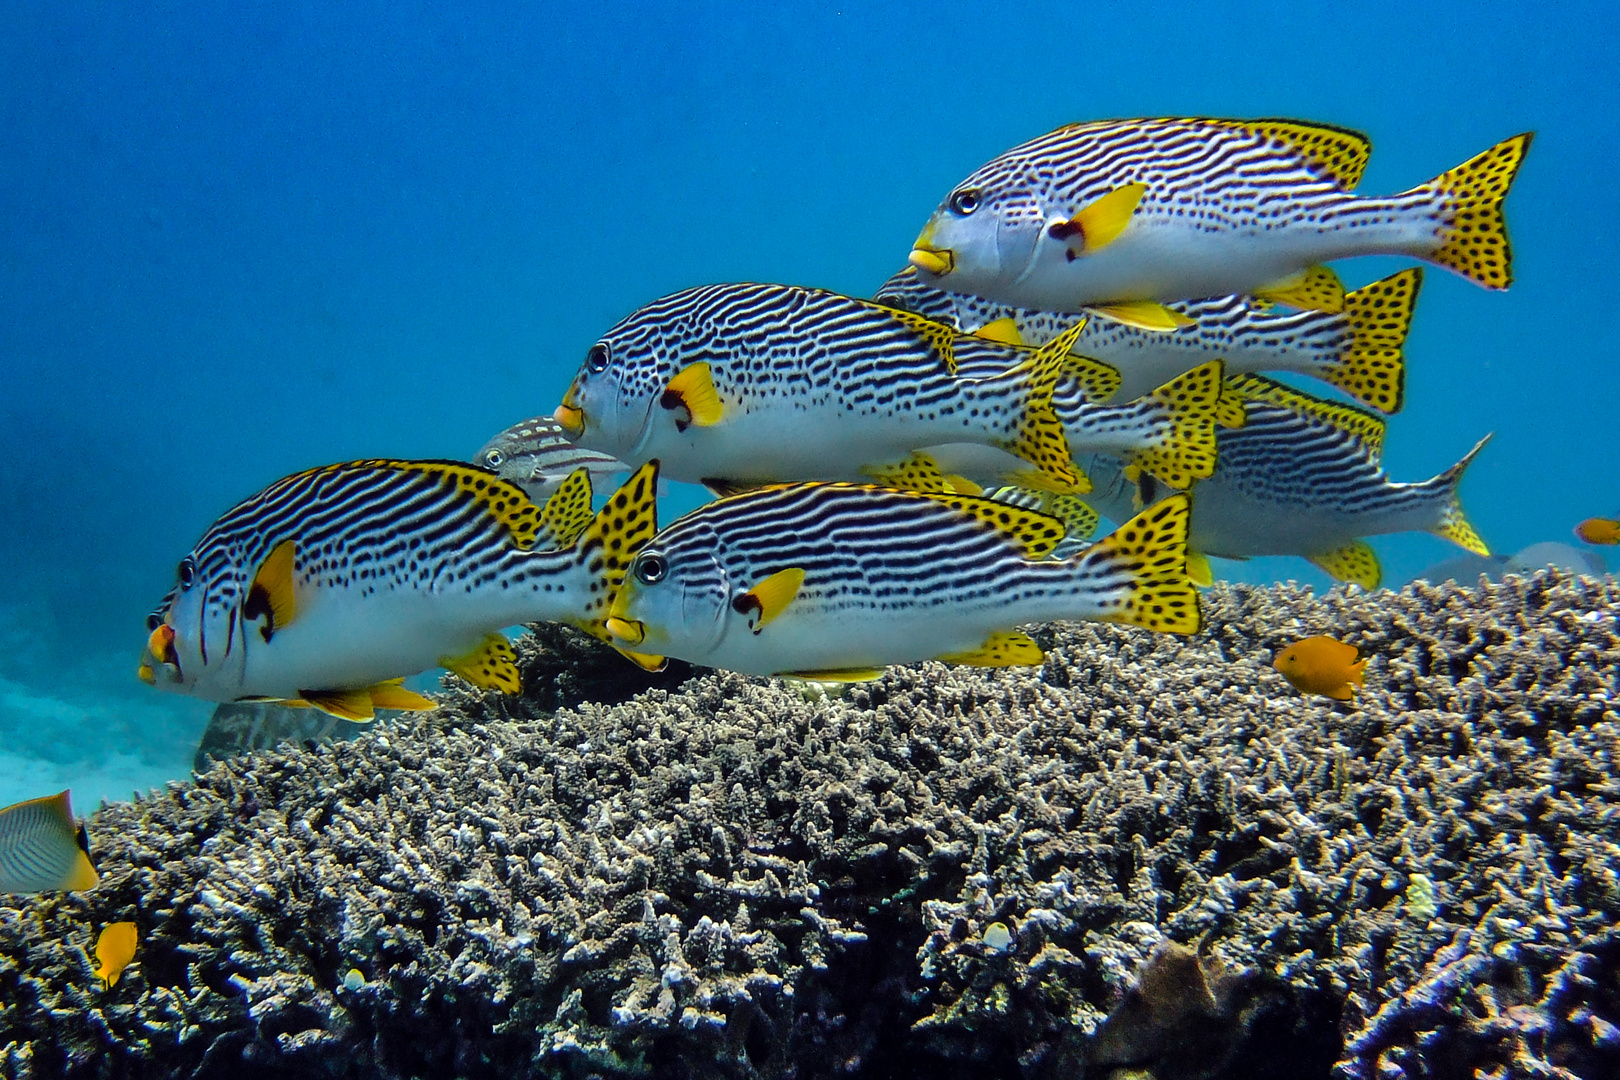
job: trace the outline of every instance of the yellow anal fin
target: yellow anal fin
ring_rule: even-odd
[[[954,490],[933,456],[923,451],[916,451],[900,463],[862,467],[861,472],[872,479],[877,485],[902,490],[936,493],[948,492]]]
[[[490,633],[474,648],[463,655],[440,657],[439,664],[479,688],[496,690],[510,694],[521,693],[521,677],[515,663],[515,654],[509,641],[500,633]]]
[[[1128,225],[1147,189],[1144,183],[1129,183],[1101,196],[1075,214],[1068,221],[1056,222],[1048,226],[1048,234],[1059,241],[1069,241],[1069,259],[1099,251],[1115,241]]]
[[[1453,271],[1486,288],[1495,290],[1506,289],[1512,282],[1511,248],[1501,207],[1528,150],[1533,135],[1528,133],[1508,138],[1422,186],[1444,198],[1448,220],[1440,247],[1428,257],[1430,261]]]
[[[677,429],[683,431],[689,426],[707,427],[719,423],[723,414],[723,406],[713,382],[711,368],[708,362],[699,361],[688,365],[672,377],[660,399],[661,406],[669,411],[685,410],[686,418],[676,417]]]
[[[736,597],[732,603],[733,609],[747,618],[752,632],[757,635],[786,609],[801,589],[805,578],[805,571],[795,567],[775,572],[758,582],[748,591]]]
[[[1261,119],[1232,121],[1215,120],[1209,122],[1215,126],[1240,129],[1282,144],[1312,167],[1318,174],[1332,181],[1342,190],[1349,191],[1359,185],[1372,151],[1370,140],[1363,133],[1316,123],[1285,119]]]
[[[1088,402],[1098,403],[1107,401],[1116,395],[1122,384],[1122,375],[1118,369],[1104,362],[1091,358],[1071,353],[1064,359],[1063,376],[1078,383],[1080,389]]]
[[[1132,301],[1092,306],[1090,310],[1117,323],[1143,330],[1161,332],[1171,332],[1192,324],[1196,321],[1160,303],[1152,301]]]
[[[1024,558],[1038,560],[1051,553],[1064,538],[1067,523],[1061,519],[1049,514],[989,498],[954,494],[918,493],[918,497],[930,499],[943,504],[960,513],[973,517],[1018,546]]]
[[[369,687],[344,690],[300,690],[299,702],[345,720],[360,723],[373,721],[375,715]]]
[[[584,565],[593,576],[584,604],[573,624],[610,645],[615,643],[605,624],[631,561],[657,530],[656,499],[659,463],[654,459],[638,468],[597,513],[574,547],[576,565]]]
[[[591,503],[592,491],[588,470],[582,467],[572,472],[541,508],[539,525],[534,544],[548,549],[559,550],[571,547],[589,524],[592,517]]]
[[[376,684],[368,689],[373,707],[409,711],[425,711],[437,708],[439,704],[432,699],[403,687],[403,679],[395,679]]]
[[[1487,435],[1477,443],[1460,461],[1428,483],[1446,490],[1446,499],[1442,511],[1440,524],[1433,530],[1434,534],[1451,541],[1469,552],[1483,556],[1491,555],[1488,546],[1478,534],[1463,512],[1458,488],[1463,474],[1493,436]]]
[[[1381,565],[1375,552],[1365,541],[1355,540],[1334,550],[1306,556],[1309,561],[1337,581],[1356,584],[1368,590],[1377,589],[1381,581]]]
[[[1091,490],[1089,479],[1074,464],[1062,424],[1053,408],[1053,398],[1057,383],[1066,368],[1071,348],[1086,326],[1083,319],[1041,347],[1015,370],[1025,376],[1025,398],[1016,437],[1002,447],[1033,465],[1044,479],[1037,483],[1023,482],[1023,486],[1032,486],[1058,493],[1084,494]]]
[[[1327,266],[1318,264],[1310,267],[1288,278],[1256,290],[1255,295],[1262,301],[1285,304],[1302,309],[1336,313],[1343,312],[1346,298],[1346,291],[1337,273]]]
[[[1103,620],[1140,626],[1154,631],[1188,634],[1196,633],[1202,626],[1198,593],[1187,573],[1187,541],[1191,507],[1190,497],[1183,492],[1165,498],[1132,517],[1108,536],[1070,560],[1092,582],[1116,582],[1115,594],[1099,601]]]
[[[1185,489],[1213,473],[1216,462],[1216,428],[1223,396],[1223,361],[1213,360],[1194,368],[1145,396],[1159,404],[1165,413],[1165,423],[1153,445],[1131,452],[1128,461],[1171,487]]]
[[[646,672],[655,673],[663,671],[669,665],[666,657],[632,651],[618,646],[613,646],[616,651]]]
[[[1264,376],[1248,373],[1231,376],[1225,380],[1226,392],[1242,399],[1278,405],[1304,416],[1313,417],[1351,435],[1363,444],[1375,462],[1381,457],[1387,424],[1384,418],[1354,406],[1315,397]]]
[[[975,336],[991,341],[1014,346],[1023,346],[1025,342],[1014,317],[1006,316],[987,323],[973,332]]]
[[[882,668],[850,668],[846,669],[805,670],[776,673],[782,676],[816,682],[845,683],[871,681],[881,677],[883,673]]]
[[[1036,642],[1021,632],[1009,631],[992,633],[979,648],[964,652],[942,655],[936,658],[945,663],[984,667],[1032,666],[1044,663],[1044,653]]]
[[[1189,550],[1187,554],[1186,563],[1188,576],[1194,585],[1203,588],[1207,588],[1213,585],[1214,578],[1211,564],[1207,555]]]
[[[266,621],[259,631],[263,640],[268,643],[277,631],[291,624],[296,617],[297,609],[294,585],[294,567],[296,556],[296,540],[286,539],[276,544],[258,567],[242,605],[242,616],[245,622],[263,617]]]
[[[1339,362],[1321,372],[1321,377],[1360,403],[1388,415],[1402,409],[1406,374],[1404,349],[1422,280],[1422,268],[1412,268],[1372,283],[1346,295],[1344,317],[1350,338],[1340,352]]]

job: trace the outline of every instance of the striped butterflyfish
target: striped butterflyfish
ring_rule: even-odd
[[[1481,556],[1489,551],[1464,514],[1458,493],[1461,476],[1488,440],[1483,440],[1456,464],[1426,482],[1392,483],[1380,463],[1386,422],[1379,415],[1348,405],[1316,398],[1261,376],[1247,375],[1229,378],[1227,388],[1243,401],[1247,420],[1242,427],[1220,429],[1215,474],[1197,484],[1189,537],[1190,563],[1195,580],[1207,584],[1211,573],[1206,556],[1241,558],[1271,555],[1303,556],[1336,579],[1375,588],[1382,578],[1379,559],[1364,537],[1411,531],[1430,532]],[[1094,457],[1083,460],[1098,482],[1096,490],[1083,498],[1104,515],[1119,521],[1166,493],[1148,474],[1132,475],[1116,460]]]
[[[51,891],[78,891],[93,888],[100,878],[89,857],[86,831],[73,817],[67,790],[54,796],[32,799],[0,809],[0,894],[27,894]]]
[[[565,621],[601,636],[608,606],[631,554],[654,533],[656,463],[638,469],[593,518],[589,479],[578,469],[542,508],[487,470],[456,462],[365,460],[314,468],[279,481],[225,513],[180,562],[177,583],[147,624],[151,632],[138,674],[159,688],[215,701],[277,701],[314,706],[349,720],[370,720],[375,708],[432,708],[434,702],[399,685],[402,678],[439,665],[477,685],[516,693],[521,681],[502,627],[537,621]]]
[[[1325,381],[1367,407],[1386,413],[1396,413],[1403,405],[1405,376],[1404,348],[1422,278],[1422,268],[1410,268],[1346,294],[1342,312],[1282,311],[1245,295],[1173,302],[1161,306],[1171,317],[1160,325],[1147,325],[1130,310],[1087,309],[1091,317],[1072,348],[1073,354],[1102,361],[1120,372],[1120,386],[1112,401],[1130,401],[1212,359],[1223,359],[1227,375],[1267,372],[1291,372]],[[910,266],[890,278],[877,292],[874,299],[954,326],[962,331],[1029,346],[1041,346],[1074,323],[1074,315],[1014,308],[926,284]]]
[[[928,283],[1021,308],[1074,313],[1096,305],[1136,305],[1139,316],[1151,303],[1242,294],[1328,312],[1342,310],[1345,289],[1325,261],[1356,255],[1408,255],[1448,268],[1489,289],[1507,288],[1513,277],[1502,205],[1531,140],[1528,134],[1511,137],[1418,187],[1386,198],[1354,195],[1370,154],[1370,142],[1357,132],[1297,120],[1169,119],[1106,120],[1069,125],[1009,150],[979,168],[947,195],[916,240],[910,260]]]
[[[555,416],[575,443],[633,464],[658,459],[668,479],[731,486],[810,480],[864,481],[872,469],[899,462],[919,447],[949,442],[973,443],[999,449],[1020,459],[1026,485],[1058,491],[1085,490],[1051,403],[1075,328],[1038,351],[987,340],[893,308],[820,290],[781,285],[727,284],[688,289],[648,304],[614,326],[591,348]],[[957,372],[970,364],[976,371],[971,378]]]
[[[867,485],[800,483],[759,489],[708,503],[664,529],[637,554],[606,625],[622,647],[752,674],[785,674],[820,680],[874,679],[884,666],[931,659],[981,666],[1039,664],[1042,650],[1016,626],[1052,620],[1103,619],[1188,635],[1200,627],[1199,604],[1184,563],[1189,496],[1178,494],[1137,515],[1109,536],[1065,561],[1048,557],[1066,529],[1058,518],[1003,502],[954,494],[926,494]]]
[[[518,486],[536,503],[545,502],[576,469],[585,468],[594,485],[629,472],[629,467],[611,456],[578,447],[570,441],[559,423],[548,415],[527,419],[500,432],[482,447],[472,461]]]

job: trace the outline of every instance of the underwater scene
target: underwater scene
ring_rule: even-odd
[[[1610,174],[1620,135],[1620,18],[1605,5],[958,4],[420,5],[7,4],[0,44],[0,892],[0,1078],[1005,1077],[1023,1080],[1602,1080],[1620,1075],[1620,449],[1609,320],[1620,213]]]

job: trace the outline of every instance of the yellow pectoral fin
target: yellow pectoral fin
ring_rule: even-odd
[[[1212,586],[1214,580],[1211,565],[1207,556],[1203,554],[1189,550],[1186,559],[1187,575],[1194,585],[1206,588]]]
[[[440,657],[439,664],[481,689],[492,689],[511,694],[521,693],[521,676],[515,664],[515,655],[509,641],[500,633],[490,633],[477,646],[462,656]]]
[[[797,595],[803,585],[805,574],[801,568],[788,568],[772,574],[759,582],[752,589],[733,600],[733,608],[741,614],[750,617],[750,627],[755,635],[783,612]]]
[[[881,677],[883,671],[879,668],[852,668],[850,669],[836,669],[782,672],[778,674],[782,676],[818,682],[843,683],[870,681]]]
[[[277,631],[291,624],[297,613],[293,576],[296,553],[296,540],[286,539],[277,544],[261,563],[255,575],[242,608],[243,619],[251,620],[266,616],[267,621],[261,629],[261,635],[267,643]]]
[[[432,699],[403,687],[401,678],[374,685],[368,689],[372,704],[375,708],[380,708],[410,711],[425,711],[437,708],[438,703]]]
[[[1094,306],[1093,311],[1115,322],[1143,330],[1167,332],[1177,330],[1196,321],[1159,303],[1151,301],[1132,301]]]
[[[1015,320],[1011,315],[991,321],[975,331],[974,335],[987,340],[1015,346],[1023,346],[1024,340]]]
[[[1317,310],[1329,313],[1342,313],[1345,307],[1346,293],[1342,282],[1334,270],[1324,265],[1315,265],[1288,278],[1256,290],[1255,295],[1265,301],[1285,304],[1307,310]]]
[[[300,691],[300,702],[342,719],[359,723],[372,721],[375,715],[369,687],[356,689],[323,691],[309,690]]]
[[[1084,242],[1080,254],[1092,254],[1112,243],[1126,229],[1146,190],[1146,184],[1132,182],[1100,197],[1074,215],[1068,223],[1067,236],[1077,231]],[[1052,235],[1062,238],[1066,233],[1054,225]]]
[[[668,665],[668,661],[666,657],[636,652],[613,645],[614,649],[644,671],[655,673],[663,671]]]
[[[687,366],[671,379],[661,399],[664,409],[684,407],[691,419],[687,422],[676,421],[679,429],[684,430],[688,423],[701,427],[711,426],[719,422],[723,413],[723,407],[713,382],[709,362],[697,362]]]
[[[965,652],[942,655],[936,658],[942,662],[982,667],[997,667],[1039,665],[1044,661],[1044,654],[1039,645],[1025,634],[1014,631],[992,633],[979,648]]]

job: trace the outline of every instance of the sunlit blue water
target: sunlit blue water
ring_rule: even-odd
[[[1539,133],[1508,207],[1520,282],[1504,296],[1431,272],[1409,346],[1409,408],[1391,424],[1386,463],[1397,480],[1428,478],[1491,429],[1499,433],[1463,489],[1480,532],[1501,551],[1568,535],[1577,519],[1619,511],[1613,346],[1620,206],[1611,193],[1620,126],[1615,19],[1606,5],[1393,5],[1385,12],[1296,5],[643,5],[178,4],[166,5],[6,4],[0,73],[0,803],[72,785],[81,804],[183,774],[209,706],[159,695],[133,678],[143,621],[171,580],[176,560],[220,510],[299,467],[359,456],[463,457],[507,423],[552,408],[595,335],[641,302],[692,283],[759,278],[868,293],[901,264],[922,221],[954,182],[997,151],[1070,119],[1161,114],[1307,117],[1366,130],[1376,143],[1363,191],[1407,188],[1521,129]],[[1437,538],[1376,540],[1393,583],[1456,552]],[[1299,559],[1240,567],[1247,576],[1325,580]],[[1340,267],[1354,286],[1399,264],[1371,259]]]

